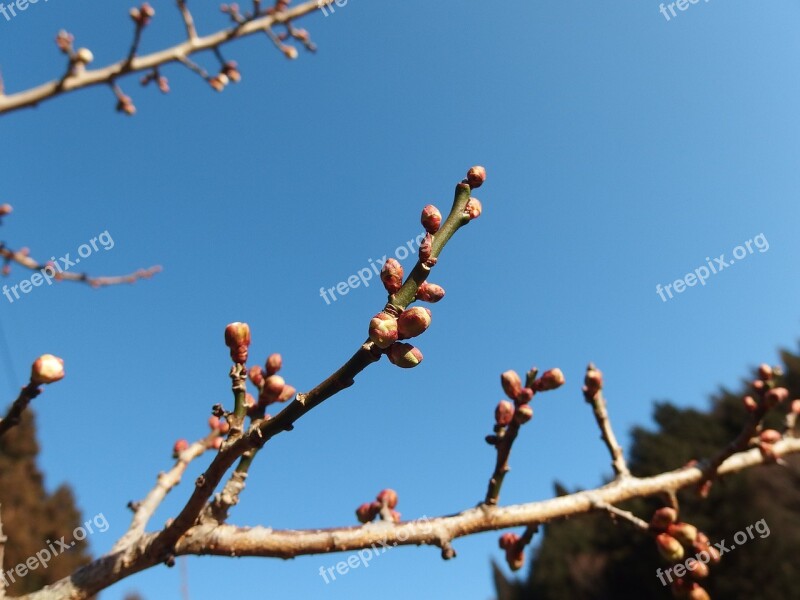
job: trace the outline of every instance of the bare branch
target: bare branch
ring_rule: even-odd
[[[0,421],[0,437],[6,433],[20,422],[21,416],[24,411],[30,402],[40,394],[41,390],[37,384],[30,382],[22,388],[18,397],[12,404],[7,413],[5,418]]]
[[[613,431],[607,409],[607,405],[602,392],[603,382],[601,372],[590,363],[587,368],[583,391],[585,400],[592,406],[594,415],[601,432],[601,437],[605,443],[611,455],[613,468],[617,478],[625,478],[630,476],[630,472],[624,457],[624,454]]]

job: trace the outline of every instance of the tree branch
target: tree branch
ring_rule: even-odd
[[[612,428],[607,409],[607,405],[602,392],[603,382],[601,373],[591,362],[588,366],[583,391],[585,400],[592,406],[594,415],[601,432],[601,437],[609,450],[612,460],[612,465],[617,478],[625,478],[630,476],[630,472],[624,457],[624,453],[617,440]]]
[[[22,388],[20,393],[16,400],[13,402],[6,415],[0,422],[0,436],[2,436],[19,423],[22,414],[30,402],[40,394],[41,390],[37,384],[30,382]]]

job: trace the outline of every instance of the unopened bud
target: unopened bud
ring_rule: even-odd
[[[791,411],[795,414],[800,414],[800,399],[796,399],[792,402],[791,407]]]
[[[12,213],[13,209],[12,205],[5,203],[7,204],[0,205],[0,216],[5,216]]]
[[[478,188],[485,182],[486,178],[486,169],[482,166],[474,166],[467,172],[467,180],[471,188],[474,189]]]
[[[445,295],[445,290],[440,286],[436,284],[424,282],[419,286],[415,297],[419,300],[431,303],[435,303],[442,299]]]
[[[433,266],[436,262],[431,260],[432,250],[432,238],[430,233],[426,233],[426,234],[419,248],[419,258],[420,262]]]
[[[465,208],[465,212],[471,220],[478,218],[482,212],[482,204],[477,198],[471,197],[467,203]]]
[[[86,64],[90,64],[94,60],[93,53],[89,49],[85,48],[81,48],[76,51],[75,56],[75,61],[79,63]]]
[[[402,286],[404,273],[402,265],[396,260],[390,257],[383,266],[381,272],[380,277],[386,290],[391,294],[393,294],[400,290]]]
[[[44,354],[37,358],[32,366],[31,372],[30,381],[36,385],[55,383],[65,377],[64,362],[62,359],[51,354]]]
[[[656,536],[656,540],[657,548],[662,557],[669,562],[676,562],[682,560],[684,555],[684,549],[681,543],[674,537],[666,533],[662,533]]]
[[[709,567],[705,563],[695,559],[687,559],[687,565],[694,578],[698,579],[702,579],[706,578],[709,574]]]
[[[759,437],[760,441],[767,444],[772,444],[776,443],[782,439],[781,433],[776,430],[772,429],[768,429],[763,431],[762,431]]]
[[[590,364],[587,368],[584,383],[585,384],[583,390],[586,395],[593,398],[603,387],[603,377],[602,372]]]
[[[222,420],[224,421],[220,421],[219,428],[219,432],[222,434],[227,434],[230,430],[230,425],[228,421],[226,420]]]
[[[764,397],[765,405],[769,408],[776,406],[782,402],[788,399],[789,393],[787,389],[783,387],[778,387],[767,391]]]
[[[430,326],[431,320],[431,311],[423,307],[413,307],[404,311],[397,320],[396,327],[398,335],[398,339],[407,339],[415,337],[422,333]]]
[[[758,377],[763,381],[767,381],[771,379],[773,375],[773,370],[771,366],[763,362],[758,368]]]
[[[424,228],[428,233],[433,234],[437,232],[441,226],[442,216],[438,208],[433,205],[428,205],[423,208],[421,218],[421,222]]]
[[[407,343],[393,343],[389,349],[388,358],[393,364],[402,368],[413,368],[423,361],[423,355],[419,349]]]
[[[297,49],[293,46],[287,45],[282,45],[280,49],[288,59],[292,60],[297,59],[299,54]]]
[[[499,539],[499,547],[504,550],[507,550],[516,546],[520,540],[520,536],[512,532],[508,532],[501,535]]]
[[[562,386],[565,382],[565,378],[561,370],[556,368],[544,372],[538,381],[537,386],[540,391],[548,391],[556,389]]]
[[[503,427],[509,425],[514,417],[515,409],[513,404],[506,400],[501,400],[498,404],[495,410],[495,416],[496,424]]]
[[[381,505],[385,504],[388,508],[393,509],[397,506],[398,500],[398,496],[396,492],[392,489],[384,489],[377,495],[376,499]]]
[[[677,521],[677,511],[671,507],[663,507],[657,510],[656,510],[651,519],[650,524],[651,528],[658,531],[662,531]]]
[[[698,534],[697,528],[689,523],[678,522],[671,525],[667,528],[667,533],[676,539],[682,544],[686,546],[690,546],[694,544]]]
[[[695,583],[692,587],[688,593],[686,597],[687,600],[710,600],[710,596],[706,590],[699,585]]]
[[[267,375],[272,375],[280,371],[282,367],[282,356],[278,353],[272,353],[267,359],[265,367]]]
[[[508,398],[512,400],[516,400],[522,388],[522,384],[520,376],[513,370],[509,370],[501,374],[501,385]]]
[[[248,372],[248,377],[253,384],[260,389],[264,382],[264,372],[260,366],[255,365],[250,368]]]
[[[264,386],[263,391],[264,395],[271,399],[277,399],[285,386],[285,380],[280,375],[271,375],[264,380]]]
[[[185,439],[180,439],[174,443],[173,450],[174,454],[177,455],[189,448],[189,442]]]
[[[385,312],[380,312],[371,319],[369,326],[369,338],[377,346],[382,349],[385,349],[398,340],[399,335],[397,319]]]
[[[212,443],[212,448],[219,450],[221,447],[223,443],[223,438],[221,437],[215,437]]]
[[[518,424],[522,425],[526,423],[532,419],[533,415],[533,408],[528,404],[524,404],[517,407],[514,415],[514,419]]]
[[[759,406],[757,402],[753,397],[748,395],[743,398],[742,401],[745,408],[748,412],[754,412],[758,410]]]
[[[360,523],[367,523],[373,521],[376,516],[377,516],[378,512],[375,507],[375,503],[365,503],[356,508],[356,515]]]
[[[218,430],[220,426],[220,419],[216,416],[211,416],[208,421],[208,424],[211,430],[214,431]]]
[[[533,389],[527,387],[523,387],[517,396],[516,401],[516,405],[523,405],[529,403],[533,397],[534,393]]]
[[[290,385],[285,385],[277,399],[278,402],[285,402],[295,397],[297,392],[296,388]]]
[[[225,344],[229,347],[231,359],[236,363],[243,364],[247,362],[248,348],[251,342],[249,326],[245,323],[235,322],[228,325],[225,330]]]
[[[218,74],[209,78],[208,81],[209,85],[216,91],[219,92],[223,91],[227,83],[227,77],[220,74]]]

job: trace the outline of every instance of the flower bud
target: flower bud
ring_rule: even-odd
[[[216,416],[211,416],[208,421],[208,424],[211,430],[214,431],[218,430],[220,426],[220,419]]]
[[[265,365],[267,376],[272,375],[280,371],[282,367],[282,356],[277,353],[272,353],[268,358]]]
[[[689,566],[689,570],[694,578],[699,579],[703,579],[707,577],[709,573],[709,569],[707,565],[699,560],[693,559],[687,559],[687,566]]]
[[[759,437],[761,442],[768,444],[774,444],[782,439],[781,433],[773,429],[768,429],[763,431],[762,431]]]
[[[421,222],[424,228],[428,233],[433,234],[437,232],[441,226],[442,216],[438,208],[433,205],[428,205],[423,208],[421,218]]]
[[[249,326],[245,323],[235,322],[228,325],[225,330],[225,342],[230,350],[231,359],[236,363],[243,364],[247,361],[248,348],[251,342]]]
[[[742,399],[745,409],[749,412],[755,412],[759,406],[757,402],[753,397],[748,395]]]
[[[230,430],[230,425],[228,421],[226,420],[221,420],[219,426],[219,430],[220,434],[227,434]]]
[[[75,56],[75,62],[85,64],[90,64],[94,59],[93,53],[89,49],[85,48],[81,48],[76,51]]]
[[[758,376],[762,381],[766,381],[770,380],[773,376],[773,370],[771,366],[763,362],[758,368]]]
[[[500,426],[506,426],[510,424],[514,416],[515,410],[514,405],[510,402],[506,400],[501,400],[498,404],[495,410],[495,416],[496,424]]]
[[[50,354],[44,354],[37,358],[32,366],[30,380],[34,385],[49,384],[61,380],[65,376],[64,363],[62,359]]]
[[[419,349],[407,343],[394,343],[389,347],[388,358],[393,364],[402,368],[413,368],[423,361],[423,355]]]
[[[367,523],[373,521],[377,515],[379,511],[375,509],[375,503],[365,503],[356,508],[356,515],[360,523]]]
[[[435,303],[442,299],[445,295],[445,291],[441,286],[427,282],[423,282],[419,287],[416,294],[416,299],[427,302]]]
[[[431,322],[431,311],[423,307],[413,307],[404,311],[399,317],[396,322],[397,336],[398,339],[406,339],[416,337],[425,331],[429,326]]]
[[[486,178],[486,171],[484,167],[480,166],[474,166],[467,172],[467,180],[471,188],[474,189],[478,188],[485,182]]]
[[[515,533],[511,532],[508,532],[501,535],[499,539],[499,547],[504,550],[507,550],[515,547],[518,543],[521,537]]]
[[[565,382],[565,378],[561,370],[557,368],[549,370],[542,374],[537,384],[539,391],[548,391],[556,389],[562,386]]]
[[[264,380],[264,385],[263,394],[271,399],[276,399],[282,392],[285,386],[285,380],[280,375],[271,375]]]
[[[215,437],[212,443],[212,448],[218,450],[220,449],[223,443],[223,438],[221,437]]]
[[[666,533],[662,533],[656,536],[656,540],[657,548],[662,557],[669,562],[676,562],[682,560],[684,555],[684,549],[682,545],[677,539]]]
[[[603,388],[603,377],[602,372],[590,364],[587,368],[584,383],[585,384],[583,390],[586,395],[593,397]]]
[[[800,399],[797,399],[792,402],[791,407],[791,411],[795,414],[800,414]]]
[[[12,205],[5,203],[7,204],[0,205],[0,216],[5,216],[12,213],[13,209]]]
[[[223,91],[227,83],[227,77],[222,74],[218,74],[214,76],[209,78],[208,81],[209,85],[216,91],[219,92]]]
[[[477,198],[471,197],[467,203],[465,208],[465,212],[471,220],[478,218],[482,212],[482,204]]]
[[[371,319],[369,326],[369,337],[380,349],[385,349],[398,340],[399,335],[397,319],[385,312],[380,312]]]
[[[299,54],[297,48],[293,46],[289,45],[281,45],[280,49],[288,59],[292,60],[297,59]]]
[[[253,384],[260,389],[264,382],[264,372],[260,366],[255,365],[250,368],[248,372],[248,377]]]
[[[778,387],[770,390],[765,394],[764,401],[767,408],[771,408],[788,399],[789,393],[787,389],[783,387]]]
[[[525,555],[523,550],[506,550],[506,560],[509,567],[513,571],[517,571],[523,567],[525,562]]]
[[[688,600],[710,600],[710,597],[706,590],[699,585],[695,583],[690,590],[686,598]]]
[[[677,521],[677,511],[671,507],[663,507],[657,510],[656,510],[650,522],[650,527],[655,530],[660,531],[666,530],[671,525]]]
[[[419,258],[420,262],[431,265],[430,263],[431,259],[432,251],[432,237],[430,233],[426,233],[426,234],[419,248]]]
[[[385,504],[388,508],[393,509],[397,506],[398,500],[398,496],[396,492],[392,489],[384,489],[377,495],[376,499],[381,505]]]
[[[524,405],[530,402],[534,394],[533,390],[528,387],[524,387],[517,396],[516,401],[516,405]]]
[[[697,538],[698,532],[697,528],[689,523],[678,522],[670,525],[667,529],[667,533],[676,539],[682,544],[686,546],[692,546]]]
[[[189,442],[185,439],[180,439],[175,442],[173,449],[174,454],[177,455],[189,448]]]
[[[297,392],[296,388],[290,385],[285,385],[282,390],[277,399],[278,402],[285,402],[292,399],[296,396]]]
[[[518,424],[522,425],[526,423],[532,419],[533,415],[533,408],[528,404],[522,404],[515,409],[514,419]]]
[[[391,294],[396,293],[402,287],[404,274],[402,265],[396,260],[390,257],[383,266],[381,272],[380,277],[386,290]]]
[[[522,383],[519,375],[513,370],[509,370],[501,374],[501,385],[508,398],[512,400],[516,400],[522,388]]]

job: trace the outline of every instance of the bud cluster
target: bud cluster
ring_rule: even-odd
[[[429,309],[422,307],[412,307],[402,312],[396,317],[385,311],[380,312],[370,321],[368,333],[370,339],[377,347],[386,352],[390,362],[402,368],[411,368],[417,366],[423,359],[423,355],[419,349],[408,343],[401,343],[397,340],[408,339],[419,336],[430,326],[432,315]]]
[[[250,381],[259,391],[258,402],[253,398],[251,416],[257,415],[267,406],[274,403],[285,402],[295,397],[297,393],[296,388],[286,383],[283,377],[277,374],[282,369],[282,358],[280,354],[274,353],[268,356],[264,368],[253,366],[248,370],[248,377]]]
[[[383,518],[387,516],[395,523],[400,522],[401,514],[395,510],[398,502],[398,495],[393,489],[384,489],[378,494],[373,502],[365,503],[359,506],[356,510],[356,515],[360,523],[368,523],[372,521],[379,515]]]
[[[670,507],[664,507],[655,511],[650,522],[650,530],[655,536],[656,547],[663,559],[669,563],[680,563],[688,555],[699,556],[699,560],[686,560],[686,574],[672,583],[673,594],[678,598],[708,598],[707,592],[697,583],[709,575],[709,564],[717,564],[720,560],[720,553],[710,542],[707,536],[691,524],[679,521],[677,511]]]
[[[216,75],[208,77],[208,84],[216,91],[221,92],[230,83],[238,83],[241,79],[241,74],[235,61],[227,61],[222,66],[220,70]]]
[[[141,6],[137,8],[135,7],[130,9],[129,14],[131,18],[139,28],[147,26],[155,15],[155,10],[148,2],[144,2]]]
[[[499,547],[504,550],[507,563],[512,571],[516,571],[523,567],[525,561],[524,548],[524,543],[521,537],[514,533],[509,532],[503,534],[499,539]]]

